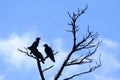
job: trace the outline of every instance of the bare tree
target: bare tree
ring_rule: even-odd
[[[79,31],[78,27],[79,27],[76,23],[79,17],[83,14],[84,14],[88,7],[87,4],[85,8],[86,9],[81,10],[80,12],[79,8],[77,13],[72,12],[74,13],[71,15],[68,11],[69,18],[70,16],[71,22],[68,24],[71,26],[71,30],[66,30],[67,32],[71,32],[73,36],[73,46],[70,52],[67,56],[62,65],[60,69],[56,75],[54,79],[54,80],[58,80],[58,79],[61,75],[65,67],[70,66],[76,65],[80,65],[93,62],[93,61],[94,60],[89,57],[92,56],[96,51],[100,43],[100,42],[95,43],[95,41],[98,37],[98,33],[94,33],[89,30],[89,26],[88,25],[87,35],[84,37],[83,38],[81,41],[77,41],[77,34],[76,36],[78,29]],[[65,79],[66,80],[72,79],[74,77],[84,74],[89,73],[93,71],[97,68],[101,66],[101,62],[99,62],[99,65],[97,62],[95,66],[91,67],[88,71],[82,72],[72,75],[72,76]],[[85,49],[89,50],[88,53],[87,53],[84,55],[78,57],[71,61],[70,62],[70,57],[71,59],[72,55],[79,51],[85,50]],[[90,50],[92,49],[93,51]]]
[[[98,41],[97,43],[96,40],[98,37],[98,33],[96,33],[98,32],[94,33],[91,31],[90,30],[88,25],[87,34],[84,36],[83,37],[81,41],[78,40],[79,35],[78,37],[77,34],[77,32],[80,30],[78,29],[79,27],[76,22],[78,21],[79,17],[83,14],[84,14],[88,7],[86,4],[86,7],[82,10],[78,9],[78,12],[77,13],[73,12],[73,14],[70,14],[68,11],[69,18],[70,16],[71,22],[68,24],[71,26],[71,30],[65,30],[68,32],[72,33],[73,39],[73,46],[71,50],[66,57],[63,63],[58,71],[55,75],[54,78],[54,80],[58,80],[60,78],[61,74],[65,75],[64,74],[63,72],[65,68],[69,66],[71,67],[75,65],[79,66],[85,64],[89,63],[93,63],[94,61],[91,57],[97,50],[99,46],[100,42]],[[40,62],[42,62],[39,59],[29,54],[26,48],[25,47],[26,51],[20,50],[19,48],[19,51],[24,53],[28,55],[27,56],[31,57],[37,60],[37,63],[40,74],[42,80],[45,80],[43,72],[52,68],[53,67],[55,66],[53,65],[43,70],[42,69]],[[87,71],[75,73],[69,77],[64,79],[64,80],[68,80],[73,78],[77,76],[79,76],[83,74],[89,73],[93,71],[99,67],[101,66],[101,61],[99,56],[99,60],[98,64],[96,61],[95,63],[97,64],[91,67],[89,67],[89,69]],[[83,51],[81,50],[85,50],[88,52],[86,53],[81,55],[71,60],[72,55],[77,54],[77,52]],[[45,59],[49,58],[46,55]],[[55,52],[54,55],[56,54]]]

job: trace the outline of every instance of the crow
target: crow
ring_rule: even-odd
[[[45,59],[44,58],[41,52],[38,51],[38,49],[34,49],[36,50],[33,50],[33,55],[37,57],[39,59],[40,59],[43,64],[44,64]]]
[[[38,36],[36,39],[30,47],[27,48],[30,50],[30,56],[32,54],[38,58],[40,58],[42,62],[43,64],[45,60],[45,58],[44,60],[42,53],[41,55],[41,51],[40,53],[37,48],[39,43],[40,38]]]
[[[50,59],[54,62],[55,62],[54,53],[53,55],[53,50],[46,44],[42,45],[45,47],[45,52]]]
[[[31,51],[30,53],[31,55],[36,48],[37,50],[37,46],[38,48],[40,38],[38,36],[36,39],[30,47],[27,48]]]

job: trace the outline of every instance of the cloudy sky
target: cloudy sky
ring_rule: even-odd
[[[120,15],[120,8],[119,10],[120,5],[120,1],[118,0],[72,0],[68,1],[64,0],[43,0],[45,1],[37,0],[0,0],[0,80],[40,80],[39,72],[38,71],[36,62],[34,59],[30,58],[22,53],[18,52],[17,48],[23,49],[24,51],[24,47],[30,46],[37,36],[42,38],[39,47],[39,49],[43,54],[45,57],[44,49],[42,45],[46,43],[53,46],[52,47],[54,50],[60,52],[55,56],[56,58],[56,62],[54,63],[48,59],[45,64],[46,65],[42,65],[43,69],[52,65],[56,66],[50,70],[45,72],[44,75],[45,73],[46,80],[52,80],[55,74],[59,68],[66,56],[69,52],[72,46],[72,35],[64,30],[70,29],[71,28],[67,25],[70,20],[70,19],[67,13],[68,11],[71,13],[75,11],[79,8],[79,9],[83,9],[85,6],[85,4],[88,4],[88,9],[85,14],[84,14],[79,18],[78,23],[80,25],[80,29],[78,38],[82,38],[86,33],[87,26],[89,25],[91,30],[99,33],[99,37],[98,40],[102,40],[102,43],[99,48],[94,57],[97,60],[99,54],[101,53],[101,56],[102,66],[94,71],[94,72],[71,79],[74,80],[108,80],[119,80],[120,78],[119,73],[120,75],[120,40],[119,36],[120,34],[119,30],[120,22],[119,23],[120,19],[119,13]],[[68,77],[74,72],[80,71],[84,67],[79,66],[81,67],[77,67],[67,68],[69,69],[64,71],[65,74],[61,76],[60,80],[64,78]]]

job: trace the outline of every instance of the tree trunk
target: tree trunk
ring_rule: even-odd
[[[43,73],[41,66],[39,59],[38,57],[37,59],[37,64],[39,71],[40,75],[42,80],[45,80]]]
[[[66,59],[62,65],[60,69],[56,75],[54,79],[54,80],[58,80],[58,79],[61,75],[61,74],[65,67],[70,57],[74,51],[73,49],[69,55],[68,53],[68,57],[67,55]]]

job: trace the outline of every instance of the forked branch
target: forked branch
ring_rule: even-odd
[[[53,65],[43,70],[42,71],[41,63],[40,65],[41,60],[35,56],[34,56],[31,54],[29,52],[27,48],[23,48],[26,50],[24,51],[20,49],[17,50],[19,51],[26,54],[26,55],[35,59],[36,59],[39,72],[42,80],[45,80],[43,72],[44,72],[52,68],[53,67],[55,66]],[[43,59],[45,60],[49,57],[47,56]],[[57,51],[55,54],[54,52],[54,55],[58,53]]]
[[[95,70],[99,67],[101,66],[101,62],[100,60],[99,63],[100,61],[99,65],[97,62],[95,66],[89,68],[87,71],[76,74],[75,74],[70,77],[63,79],[65,80],[69,80],[73,78],[84,74],[89,73]]]
[[[58,79],[61,75],[65,67],[70,66],[77,65],[81,65],[86,63],[90,63],[93,62],[93,59],[90,58],[96,51],[97,50],[100,43],[100,42],[95,43],[97,42],[95,42],[98,36],[98,33],[94,33],[89,30],[89,26],[88,25],[87,35],[84,37],[83,37],[81,41],[78,41],[77,38],[77,34],[76,36],[78,29],[79,25],[76,24],[77,21],[80,16],[87,10],[88,6],[86,4],[86,7],[80,12],[79,8],[77,13],[73,12],[72,16],[68,11],[69,18],[70,16],[71,22],[68,24],[71,26],[71,30],[66,30],[67,32],[71,32],[73,36],[73,46],[70,52],[67,56],[58,72],[55,76],[54,80],[58,80]],[[89,51],[83,58],[83,54],[81,57],[77,58],[73,59],[75,60],[70,61],[70,59],[74,53],[75,54],[77,51],[81,51],[85,49],[89,50]],[[89,71],[86,71],[82,73],[76,74],[71,77],[64,79],[67,80],[79,75],[91,72],[93,71],[101,65],[100,63],[99,65],[97,65],[93,67],[90,68]],[[94,51],[91,51],[92,50]]]

